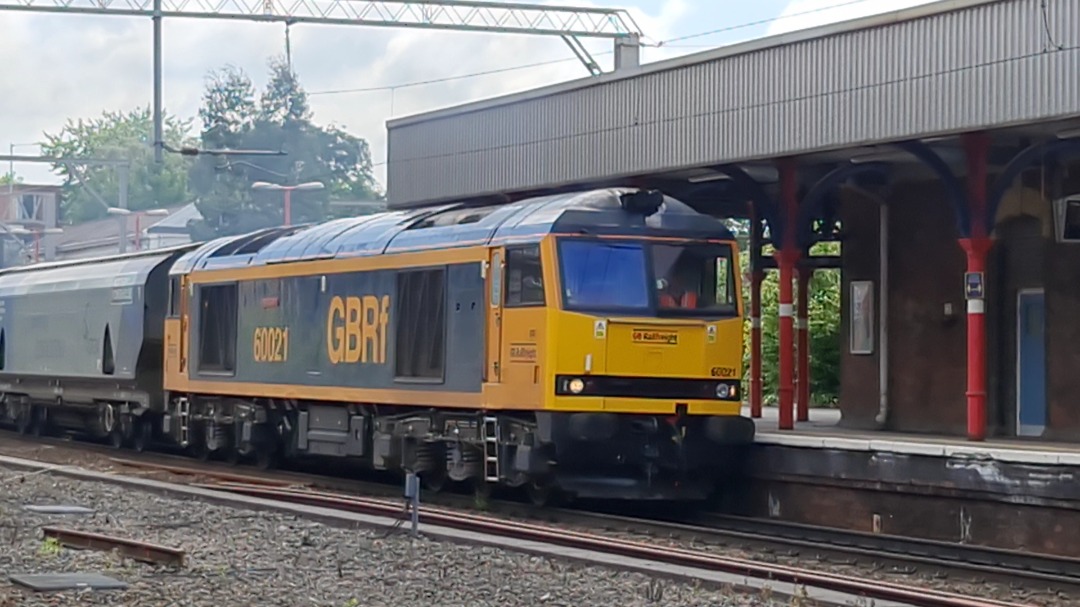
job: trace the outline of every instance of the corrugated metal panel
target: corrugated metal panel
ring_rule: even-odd
[[[739,54],[573,87],[552,94],[494,104],[394,122],[389,131],[388,189],[392,206],[548,186],[615,176],[809,152],[861,144],[1037,121],[1080,112],[1080,90],[1075,81],[1080,68],[1080,0],[1060,0],[1049,3],[1049,32],[1061,49],[1053,52],[1039,0],[957,1],[969,7],[895,23],[754,49]]]

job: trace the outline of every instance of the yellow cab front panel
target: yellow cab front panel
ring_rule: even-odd
[[[549,409],[625,413],[712,415],[740,415],[743,335],[739,288],[736,280],[737,248],[733,242],[563,236],[552,245],[559,259],[559,309],[548,322],[557,358],[554,362],[554,385],[548,400]]]

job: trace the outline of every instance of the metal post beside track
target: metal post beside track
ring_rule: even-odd
[[[420,486],[418,476],[412,472],[408,472],[405,481],[405,497],[407,500],[407,507],[410,512],[411,524],[411,534],[414,538],[418,535],[418,531],[420,500]]]

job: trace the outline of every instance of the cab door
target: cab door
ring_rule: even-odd
[[[189,301],[192,291],[186,275],[180,276],[180,285],[181,293],[179,297],[180,326],[179,335],[179,349],[180,353],[179,370],[180,375],[185,376],[188,374],[188,367],[189,321]]]
[[[505,251],[502,247],[491,249],[487,269],[487,286],[488,298],[486,363],[484,376],[484,380],[489,383],[501,383],[503,370],[502,365],[503,295],[504,283]]]

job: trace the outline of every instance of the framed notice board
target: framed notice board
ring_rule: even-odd
[[[874,350],[874,294],[873,281],[852,281],[850,285],[851,291],[851,312],[849,316],[849,345],[850,353],[854,355],[872,355]]]

